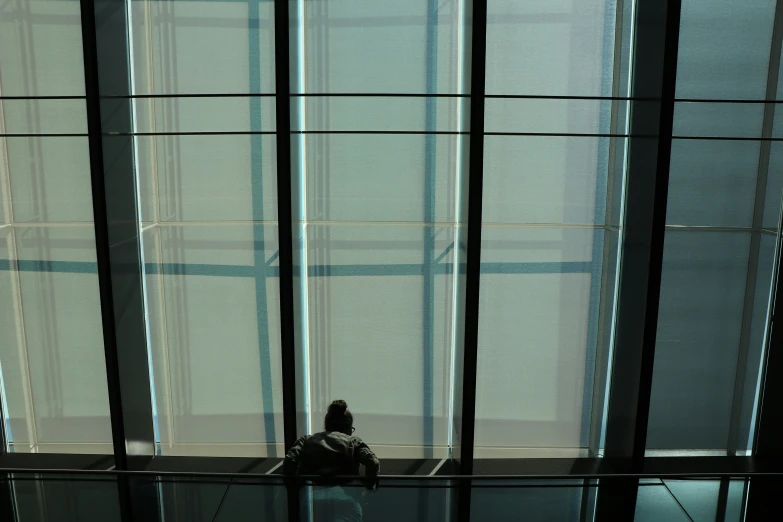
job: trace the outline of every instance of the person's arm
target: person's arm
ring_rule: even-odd
[[[380,462],[370,448],[362,440],[357,438],[357,444],[355,450],[355,454],[357,461],[365,467],[365,476],[368,478],[366,483],[368,488],[373,489],[377,486],[377,479],[380,469]]]
[[[298,474],[301,465],[301,461],[303,453],[303,446],[307,437],[305,436],[295,442],[291,449],[288,452],[285,457],[282,468],[283,475],[288,476],[294,476]]]

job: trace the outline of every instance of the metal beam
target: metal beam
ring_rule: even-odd
[[[297,438],[297,420],[296,409],[297,403],[294,288],[293,269],[293,222],[291,140],[291,109],[289,11],[289,0],[274,0],[275,41],[276,115],[278,238],[279,243],[280,327],[281,338],[284,438],[286,450],[294,444]],[[287,486],[288,520],[294,522],[300,520],[299,505],[299,487],[290,482]]]
[[[462,397],[460,474],[471,475],[473,470],[477,358],[478,346],[479,312],[479,290],[481,270],[481,247],[483,188],[485,83],[487,0],[475,0],[473,4],[472,28],[470,128],[469,161],[467,247],[464,340]]]
[[[81,0],[81,18],[91,180],[98,275],[115,469],[120,470],[144,469],[155,454],[155,441],[152,395],[145,318],[140,224],[137,207],[133,105],[127,96],[132,94],[129,31],[130,26],[125,3],[112,0]],[[157,489],[149,480],[123,476],[117,481],[119,501],[123,520],[157,520],[159,513]]]
[[[611,458],[635,458],[640,466],[644,455],[655,346],[663,253],[672,133],[681,0],[640,0],[637,5],[635,46],[631,95],[635,97],[654,98],[658,101],[637,101],[632,104],[631,133],[652,137],[630,138],[626,197],[628,202],[624,222],[621,272],[619,282],[614,364],[607,418],[605,456]]]
[[[115,132],[133,133],[131,100],[124,98],[103,99],[102,94],[125,96],[131,94],[127,15],[124,3],[110,0],[81,0],[81,11],[84,66],[93,207],[98,273],[109,400],[116,469],[142,469],[155,452],[152,402],[143,299],[143,283],[139,223],[137,214],[133,138],[129,136],[108,136]]]
[[[471,73],[470,96],[470,127],[467,211],[468,215],[465,292],[464,343],[461,369],[462,377],[461,402],[462,409],[459,428],[460,460],[459,472],[467,476],[473,473],[475,429],[476,394],[480,292],[483,181],[485,122],[487,19],[487,0],[472,0],[470,69]],[[463,482],[460,488],[458,502],[458,519],[462,522],[470,519],[470,482]]]
[[[283,397],[284,439],[286,448],[291,447],[297,439],[296,420],[296,376],[293,263],[292,192],[291,161],[290,81],[289,52],[289,23],[288,2],[284,0],[275,0],[274,8],[275,24],[276,128],[277,168],[277,201],[278,213],[280,301]]]
[[[635,34],[630,97],[648,101],[632,101],[626,184],[626,210],[623,226],[622,261],[619,280],[614,357],[606,426],[604,454],[607,459],[629,459],[630,471],[641,470],[644,462],[653,373],[664,246],[679,39],[681,0],[638,0],[636,7]],[[633,479],[613,479],[602,482],[598,493],[597,516],[600,520],[632,520],[635,512],[638,481]]]

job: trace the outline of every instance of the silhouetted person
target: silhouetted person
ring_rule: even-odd
[[[344,400],[336,400],[329,406],[324,423],[325,431],[300,438],[286,455],[283,466],[284,475],[317,475],[323,478],[313,488],[314,515],[316,521],[357,522],[362,521],[362,509],[350,488],[343,488],[350,480],[339,480],[336,476],[359,475],[359,466],[364,464],[367,481],[365,486],[369,489],[374,489],[380,465],[375,455],[365,443],[353,434],[353,417]]]

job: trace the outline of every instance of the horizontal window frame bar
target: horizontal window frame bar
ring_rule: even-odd
[[[470,99],[470,94],[448,93],[395,93],[337,92],[335,93],[290,93],[289,97],[300,98],[424,98]],[[647,97],[568,95],[519,94],[488,94],[484,97],[488,99],[527,100],[597,101],[661,102],[661,98]],[[259,97],[274,98],[275,93],[161,93],[159,94],[103,95],[99,99],[181,99],[226,98],[255,98]],[[745,99],[693,98],[675,98],[674,103],[713,104],[783,104],[783,99]],[[19,101],[62,100],[87,100],[85,95],[40,95],[34,96],[12,95],[2,95],[0,100]]]
[[[631,469],[629,459],[584,458],[580,459],[516,459],[521,469],[528,468],[534,472],[514,474],[441,475],[379,475],[378,479],[396,481],[469,481],[558,480],[616,478],[707,479],[730,478],[742,479],[756,477],[782,477],[783,473],[780,459],[762,459],[755,457],[740,457],[723,456],[719,457],[691,457],[645,458],[644,469],[640,472],[624,472]],[[161,477],[238,478],[272,480],[283,475],[271,475],[266,473],[165,470],[136,470],[0,467],[0,473],[63,475]],[[565,466],[558,466],[563,469],[576,470],[563,472],[558,470],[549,473],[541,472],[552,460],[561,461]],[[299,475],[292,478],[299,482],[323,480],[319,475]],[[360,480],[367,477],[359,475],[341,475],[335,478],[350,480]],[[35,461],[40,462],[47,460],[45,454],[39,454]],[[20,455],[15,455],[18,462]]]
[[[405,130],[306,130],[302,131],[291,131],[290,135],[427,135],[470,136],[470,131],[427,131]],[[516,137],[547,137],[580,138],[658,139],[659,135],[632,135],[608,133],[565,133],[543,132],[485,132],[483,136]],[[167,132],[116,132],[102,133],[103,137],[124,137],[131,136],[144,137],[167,136],[224,136],[277,135],[277,131],[193,131]],[[672,140],[711,141],[783,142],[783,137],[742,137],[720,136],[682,136],[674,135]],[[89,137],[88,133],[1,133],[0,138],[82,138]]]

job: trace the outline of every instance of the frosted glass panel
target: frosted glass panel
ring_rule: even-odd
[[[270,260],[277,251],[277,229],[270,225],[205,225],[196,226],[160,225],[148,229],[144,235],[151,340],[156,382],[156,395],[163,454],[206,455],[274,455],[283,450],[274,444],[282,439],[282,409],[279,326],[279,285],[276,266]]]
[[[647,445],[648,449],[684,449],[717,450],[727,446],[741,327],[750,242],[750,234],[741,232],[717,232],[669,231],[666,236],[656,350]]]
[[[245,132],[275,132],[275,106],[274,97],[266,96],[254,97],[213,97],[142,99],[137,102],[137,131],[145,133],[226,132],[240,133]]]
[[[487,99],[485,109],[485,132],[534,133],[585,134],[610,133],[608,113],[610,106],[605,101],[594,100],[504,99]]]
[[[594,262],[593,256],[601,254],[602,231],[586,229],[538,229],[485,227],[482,236],[482,251],[476,435],[477,456],[491,456],[486,447],[523,448],[569,448],[574,450],[586,444],[591,395],[589,376],[594,372],[595,333],[592,327],[597,317],[597,305],[593,293],[596,286],[600,287],[601,261]]]
[[[761,136],[764,104],[710,103],[691,103],[677,102],[675,106],[673,132],[673,136],[704,137],[728,137],[757,138]]]
[[[71,100],[7,100],[2,100],[5,132],[11,134],[87,134],[87,129],[86,111],[84,101],[79,99]]]
[[[143,222],[244,221],[277,219],[276,166],[276,145],[275,136],[160,136],[138,138],[139,175],[142,186],[141,197]]]
[[[672,145],[667,214],[667,224],[701,226],[751,226],[752,221],[759,161],[759,142],[750,141],[680,140],[674,139]]]
[[[7,138],[5,144],[7,155],[14,220],[21,222],[92,222],[92,206],[88,138],[57,138]]]
[[[304,34],[304,48],[299,51],[304,58],[304,76],[291,84],[295,92],[324,93],[457,93],[462,91],[461,65],[463,37],[462,30],[467,8],[463,0],[430,1],[414,0],[398,0],[394,2],[367,2],[363,0],[346,0],[338,2],[304,2],[304,12],[300,11],[292,1],[291,19],[296,24],[302,24],[307,28]]]
[[[2,96],[84,96],[84,78],[80,15],[80,2],[76,0],[26,0],[22,2],[7,3],[3,7],[3,14],[0,18],[0,76],[2,80]]]
[[[421,222],[429,215],[435,222],[454,221],[456,200],[459,182],[455,175],[459,168],[458,155],[463,142],[468,141],[457,136],[383,135],[358,134],[354,135],[309,135],[306,142],[308,215],[322,219],[340,221],[398,221]],[[297,146],[302,147],[302,140],[295,140]],[[433,188],[428,198],[428,185]]]
[[[300,113],[306,117],[295,118],[292,122],[292,130],[327,131],[375,131],[416,132],[424,131],[457,132],[462,130],[459,115],[469,112],[469,102],[465,99],[454,97],[449,98],[388,96],[370,97],[341,97],[313,97],[300,101]]]
[[[682,7],[676,97],[706,102],[678,102],[675,107],[674,136],[735,138],[739,140],[673,140],[663,269],[654,374],[647,444],[649,450],[743,451],[747,448],[768,303],[771,266],[770,234],[777,226],[779,206],[778,145],[751,140],[761,136],[767,107],[762,103],[734,103],[709,100],[762,100],[776,97],[775,93],[766,94],[775,3],[770,0],[756,2],[684,0]],[[766,165],[766,145],[770,145],[769,169]],[[777,137],[779,124],[774,126],[772,135]],[[737,375],[738,366],[746,371]]]
[[[683,0],[682,5],[679,45],[676,96],[680,98],[709,99],[743,99],[764,100],[775,5],[775,0],[760,0],[749,2],[742,0]]]
[[[283,453],[279,283],[277,263],[277,209],[275,115],[274,4],[269,0],[233,1],[131,1],[134,94],[183,96],[138,98],[135,102],[137,132],[172,134],[140,137],[136,140],[148,310],[160,451],[164,455],[245,456],[275,456]]]
[[[576,137],[488,136],[485,140],[483,221],[491,223],[543,223],[602,224],[605,218],[606,178],[608,170],[609,139]]]
[[[452,262],[453,234],[451,227],[331,225],[309,227],[310,259],[329,259],[326,265],[311,261],[309,266],[310,376],[312,429],[319,430],[327,407],[333,398],[345,398],[354,415],[357,434],[385,456],[412,456],[411,452],[424,457],[422,446],[433,456],[433,445],[443,449],[447,441],[451,359],[453,298]],[[427,236],[434,236],[434,241],[429,243]]]
[[[6,426],[11,452],[113,454],[94,235],[88,143],[85,137],[0,137],[0,193],[3,228],[0,232],[0,364],[9,422]],[[83,134],[88,132],[84,96],[84,78],[79,1],[73,0],[32,0],[3,5],[0,21],[0,97],[61,96],[75,99],[3,99],[0,103],[0,134]]]
[[[221,1],[136,0],[132,2],[132,43],[134,50],[135,89],[138,94],[179,94],[274,93],[274,27],[273,2],[269,0]],[[223,99],[220,103],[231,104]]]
[[[28,360],[14,371],[21,372],[31,389],[23,391],[34,408],[34,425],[28,428],[35,435],[27,437],[40,452],[93,453],[112,453],[112,447],[98,283],[93,228],[89,225],[77,227],[15,227],[18,272],[11,275],[18,278],[18,311],[23,321],[24,338],[16,341],[22,343]],[[10,413],[14,416],[24,417],[26,409]],[[16,451],[31,451],[25,447]]]
[[[465,69],[467,4],[461,0],[434,1],[406,0],[390,3],[348,0],[340,2],[291,2],[291,16],[296,20],[291,65],[294,75],[292,90],[310,95],[293,97],[293,129],[325,133],[297,136],[294,141],[296,277],[302,286],[296,296],[300,305],[298,338],[300,409],[299,433],[320,431],[329,402],[345,398],[354,415],[357,433],[383,457],[445,457],[449,440],[452,379],[456,333],[454,265],[461,249],[455,247],[463,211],[463,179],[467,156],[466,122],[469,109],[467,101],[455,96],[384,96],[391,94],[463,94],[469,78]],[[379,96],[337,96],[341,93],[365,93]],[[421,131],[455,133],[435,136]],[[349,131],[353,134],[325,134],[331,131]]]
[[[617,256],[617,240],[604,245],[608,193],[620,193],[624,140],[594,135],[624,135],[625,104],[590,98],[613,96],[616,70],[615,39],[626,39],[616,28],[616,3],[603,0],[514,2],[509,0],[493,0],[488,3],[487,64],[487,95],[529,96],[525,98],[487,98],[484,128],[491,133],[542,133],[550,136],[489,136],[485,137],[482,250],[476,419],[476,457],[578,456],[588,443],[598,343],[599,308],[610,309],[616,265],[612,264],[602,282],[603,265]],[[550,99],[557,96],[589,97],[585,99]],[[618,179],[610,180],[609,172],[616,172]]]
[[[487,94],[512,94],[606,96],[611,88],[613,65],[615,9],[617,2],[604,0],[539,0],[528,2],[512,0],[489,0],[488,6],[487,51]]]

